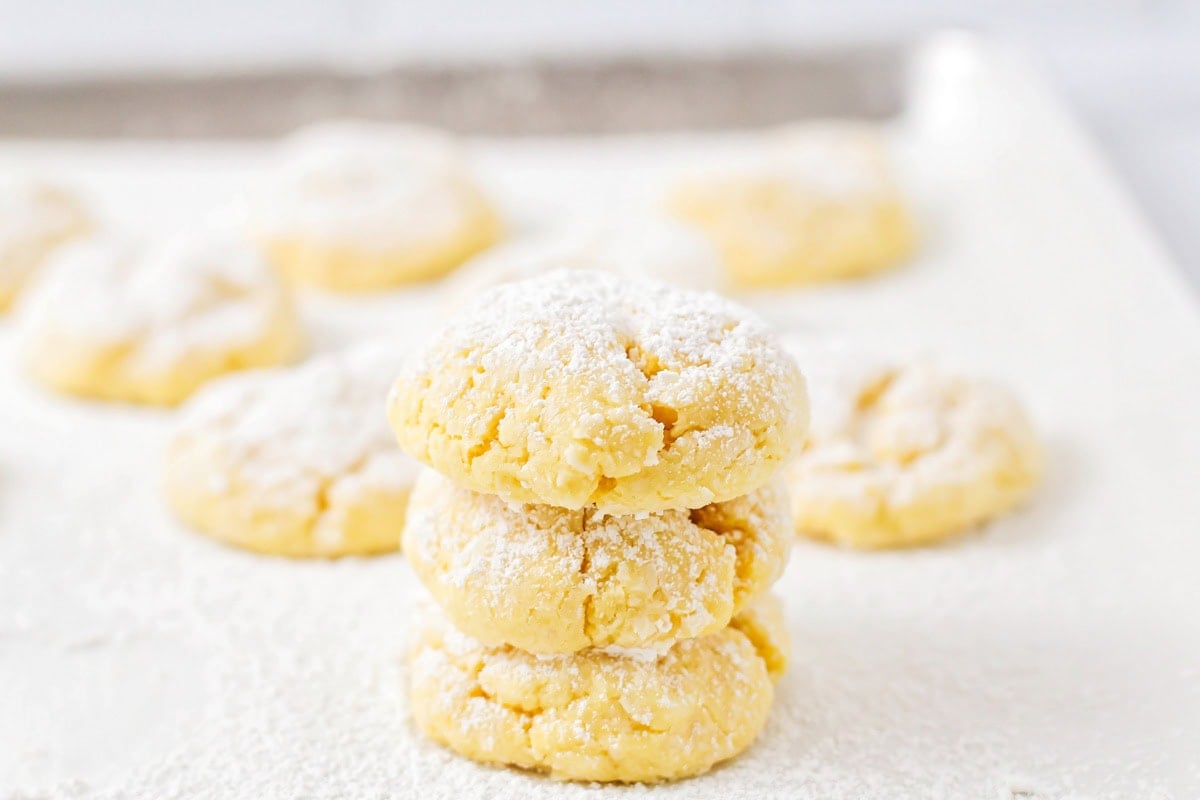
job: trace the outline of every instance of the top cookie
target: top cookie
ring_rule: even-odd
[[[763,322],[740,306],[717,295],[673,289],[661,283],[581,270],[566,270],[489,290],[453,318],[423,355],[398,377],[389,399],[389,418],[402,447],[415,457],[471,489],[507,499],[575,508],[592,505],[609,514],[701,507],[740,496],[764,484],[802,438],[808,419],[803,377]]]
[[[296,281],[338,291],[374,290],[439,276],[493,242],[499,233],[499,219],[479,188],[453,139],[435,130],[413,126],[341,122],[313,126],[295,134],[283,145],[278,163],[250,209],[250,228],[278,269]]]

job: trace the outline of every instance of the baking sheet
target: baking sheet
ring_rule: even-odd
[[[902,270],[859,282],[742,298],[782,326],[824,330],[902,353],[928,352],[963,370],[1004,379],[1025,399],[1047,443],[1049,475],[1033,507],[943,548],[862,555],[799,542],[781,584],[794,641],[793,662],[764,735],[746,755],[702,777],[654,790],[680,798],[1191,798],[1200,795],[1200,462],[1200,316],[1178,275],[1091,149],[1018,59],[968,36],[932,40],[913,63],[911,101],[894,140],[927,237],[920,257]],[[303,564],[229,550],[179,528],[160,501],[160,461],[171,413],[78,402],[45,394],[18,374],[11,318],[0,326],[0,797],[11,798],[559,798],[642,793],[643,787],[593,788],[472,764],[419,739],[405,716],[402,654],[415,583],[402,557]],[[519,229],[614,205],[647,206],[674,172],[738,146],[742,136],[725,135],[476,142],[479,167]],[[0,148],[0,166],[44,167],[84,186],[119,224],[162,230],[221,213],[262,162],[263,146],[210,144],[7,144]],[[404,342],[436,320],[437,298],[426,290],[362,302],[307,296],[304,309],[322,349],[385,330]]]

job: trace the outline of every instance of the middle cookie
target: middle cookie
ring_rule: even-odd
[[[663,651],[678,640],[702,636],[724,628],[732,617],[778,578],[786,563],[791,540],[786,496],[773,484],[736,499],[699,508],[632,515],[608,515],[591,508],[569,510],[542,504],[511,504],[498,497],[462,489],[433,471],[425,471],[414,487],[403,536],[403,549],[412,567],[456,627],[489,645],[509,645],[535,653],[568,653],[594,646],[612,651]]]

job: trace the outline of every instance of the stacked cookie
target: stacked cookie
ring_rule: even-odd
[[[423,618],[412,650],[412,696],[415,721],[427,735],[476,760],[547,771],[562,779],[651,782],[695,775],[749,747],[765,722],[788,647],[778,608],[764,592],[783,570],[790,537],[787,502],[771,481],[808,425],[803,377],[763,324],[729,300],[612,274],[572,269],[497,287],[452,319],[424,355],[399,376],[389,399],[389,417],[402,448],[431,467],[415,487],[403,536],[404,552],[440,607]]]

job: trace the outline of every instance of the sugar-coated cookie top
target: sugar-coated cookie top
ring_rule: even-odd
[[[232,375],[208,385],[193,397],[181,411],[171,447],[205,448],[220,454],[219,461],[236,473],[238,480],[262,491],[264,502],[306,504],[337,480],[340,492],[353,489],[345,480],[356,476],[363,482],[406,490],[416,478],[417,464],[397,449],[386,419],[385,402],[390,382],[406,355],[388,344],[367,343],[341,353],[319,357],[297,367],[264,369]]]
[[[0,180],[0,280],[10,271],[24,271],[30,267],[30,257],[38,255],[45,245],[83,230],[89,225],[89,218],[81,203],[66,190],[47,184],[7,178]]]
[[[98,237],[67,246],[55,254],[30,291],[23,308],[26,337],[35,340],[55,340],[82,343],[88,347],[129,346],[129,357],[147,368],[166,367],[191,353],[227,349],[259,340],[279,318],[282,309],[290,310],[290,298],[266,263],[248,243],[232,237],[200,234],[150,242],[114,235]]]
[[[951,373],[926,360],[900,364],[844,343],[788,340],[787,345],[805,371],[810,390],[812,423],[807,442],[793,466],[791,486],[795,493],[855,497],[871,503],[883,497],[899,504],[935,487],[978,482],[1003,469],[1037,469],[1039,445],[1029,420],[1016,399],[1001,386]]]
[[[742,307],[718,295],[676,289],[658,282],[583,270],[562,270],[487,291],[451,319],[424,355],[396,381],[389,411],[401,445],[417,458],[475,489],[522,502],[540,502],[572,508],[594,503],[613,514],[705,505],[740,495],[764,483],[801,438],[808,419],[802,376],[764,322]]]
[[[590,269],[632,277],[655,278],[677,286],[699,290],[719,289],[724,283],[720,254],[706,238],[689,227],[668,218],[652,217],[588,219],[574,222],[554,231],[536,234],[500,245],[476,257],[457,271],[451,281],[451,290],[455,300],[461,302],[483,290],[499,284],[533,277],[557,269]]]
[[[322,123],[299,131],[283,143],[276,165],[251,207],[251,227],[257,236],[304,237],[331,244],[384,248],[407,245],[454,235],[468,222],[475,208],[463,200],[465,191],[474,191],[461,155],[453,139],[435,130],[416,126],[347,122]]]

